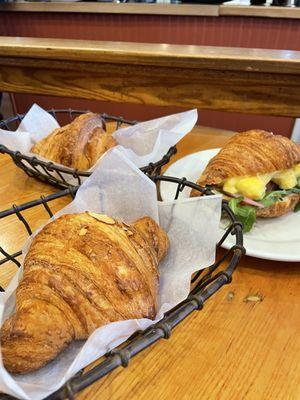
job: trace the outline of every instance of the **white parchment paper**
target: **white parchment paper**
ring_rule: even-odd
[[[167,202],[156,202],[156,186],[121,152],[115,148],[108,151],[101,159],[97,168],[79,189],[75,198],[71,203],[52,218],[56,218],[65,213],[72,213],[90,211],[107,214],[125,222],[130,223],[143,216],[150,216],[160,224],[167,233],[170,240],[170,246],[168,254],[160,265],[160,280],[158,300],[158,313],[155,320],[160,319],[167,310],[186,298],[189,292],[191,274],[196,270],[206,267],[214,262],[215,256],[215,249],[221,213],[221,196],[200,197]],[[74,342],[53,361],[36,372],[20,376],[12,376],[5,370],[0,355],[0,391],[10,394],[22,399],[39,400],[54,392],[79,370],[104,354],[124,341],[134,332],[139,329],[145,329],[154,322],[146,318],[112,323],[99,328],[85,341]],[[21,274],[21,270],[14,278],[5,294],[0,294],[0,319],[3,320],[12,310],[14,294]],[[27,241],[23,249],[25,255],[32,241],[32,236]]]
[[[118,129],[113,135],[119,144],[117,147],[140,168],[149,164],[149,162],[155,162],[161,159],[170,147],[174,145],[192,130],[198,119],[198,114],[196,109],[188,111],[144,122],[125,128]],[[25,155],[34,156],[44,161],[51,161],[30,152],[33,145],[50,134],[55,129],[59,127],[59,125],[55,118],[35,103],[28,112],[15,132],[0,129],[0,143],[9,149],[15,151],[19,151]],[[64,174],[64,178],[68,180],[73,179],[68,175]],[[96,163],[89,171],[93,171],[97,165]],[[54,163],[56,166],[61,164]]]

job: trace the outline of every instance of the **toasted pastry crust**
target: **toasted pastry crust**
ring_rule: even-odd
[[[6,320],[1,330],[2,355],[5,368],[12,373],[23,373],[35,370],[52,360],[73,340],[85,339],[97,328],[111,322],[129,319],[155,317],[159,274],[158,263],[168,250],[168,239],[166,234],[150,217],[145,217],[130,225],[124,224],[105,215],[90,213],[65,215],[45,226],[34,239],[24,262],[24,274],[16,293],[16,313]]]
[[[92,113],[88,113],[78,116],[74,121],[67,125],[54,130],[50,135],[38,142],[32,147],[31,152],[68,167],[70,167],[81,170],[86,170],[92,167],[102,155],[110,148],[117,144],[115,140],[110,133],[106,132],[104,122],[100,115]]]
[[[300,194],[290,194],[292,195],[285,196],[283,201],[278,201],[272,205],[268,207],[262,208],[257,210],[257,214],[256,212],[257,217],[266,218],[278,217],[286,214],[289,212],[294,210],[297,204],[300,200]]]
[[[288,169],[299,163],[300,163],[300,146],[289,139],[285,137],[261,130],[251,130],[234,135],[220,151],[217,155],[210,160],[202,175],[197,181],[200,186],[211,185],[218,185],[228,178],[242,176],[250,176]],[[200,193],[192,189],[191,196],[198,196]]]

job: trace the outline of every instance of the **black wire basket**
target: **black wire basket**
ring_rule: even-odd
[[[67,187],[81,185],[83,179],[91,175],[92,172],[79,170],[63,166],[57,165],[50,161],[43,161],[34,156],[28,156],[18,151],[12,151],[5,146],[0,144],[0,153],[7,154],[11,157],[17,167],[21,168],[28,176],[33,177],[50,184],[61,189]],[[162,158],[156,162],[150,163],[146,166],[140,168],[147,176],[160,174],[161,168],[169,162],[171,157],[177,152],[176,146],[172,146]],[[58,109],[47,110],[58,122],[62,120],[64,124],[70,123],[76,116],[89,112],[88,110]],[[18,114],[0,122],[0,128],[12,131],[16,129],[26,114]],[[138,121],[131,121],[120,117],[112,116],[102,113],[101,116],[106,123],[109,122],[115,123],[115,130],[125,125],[134,125]]]
[[[170,338],[173,329],[194,311],[202,309],[205,302],[219,290],[222,286],[230,283],[234,272],[241,258],[244,254],[242,226],[229,207],[227,202],[223,200],[222,205],[223,214],[230,221],[220,241],[216,244],[219,249],[229,235],[235,235],[235,244],[228,250],[224,250],[214,264],[195,273],[191,280],[191,290],[189,296],[183,301],[165,314],[164,318],[144,331],[137,332],[123,344],[106,355],[99,364],[86,371],[82,369],[62,387],[54,393],[47,397],[48,400],[61,399],[74,399],[76,394],[108,374],[120,366],[127,367],[129,362],[133,357],[159,340]],[[68,196],[75,196],[78,187],[70,187],[64,190],[18,206],[14,205],[11,209],[0,212],[0,219],[16,216],[30,236],[32,231],[29,223],[24,216],[24,211],[41,205],[50,218],[53,215],[50,206],[51,201]],[[176,200],[185,187],[196,189],[204,195],[213,195],[209,188],[202,188],[196,184],[183,178],[169,177],[159,175],[151,178],[155,183],[166,182],[174,182],[175,196]],[[19,259],[21,251],[10,254],[0,246],[0,252],[3,257],[0,261],[0,265],[4,266],[9,262],[13,262],[17,267],[21,266]],[[13,399],[13,397],[6,395],[0,398]]]

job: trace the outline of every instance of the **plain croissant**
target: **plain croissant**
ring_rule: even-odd
[[[149,217],[145,217],[130,225],[119,222],[105,215],[90,213],[65,215],[46,225],[34,239],[24,262],[24,274],[16,293],[16,313],[5,321],[1,331],[1,341],[4,366],[12,373],[24,373],[36,370],[55,358],[72,340],[85,339],[97,328],[110,322],[134,318],[154,318],[156,311],[156,304],[158,285],[158,263],[166,254],[168,247],[168,238],[164,231]]]
[[[211,159],[197,182],[201,186],[209,185],[216,186],[221,185],[226,179],[234,177],[251,176],[289,169],[300,163],[300,146],[286,137],[275,135],[269,132],[261,130],[251,130],[234,135],[215,157]],[[281,201],[257,211],[257,216],[262,217],[274,217],[282,215],[294,209],[300,198],[300,194],[292,194],[287,196]],[[193,189],[191,193],[192,197],[201,195],[199,191]]]
[[[92,167],[102,155],[109,149],[117,144],[117,143],[110,133],[106,132],[104,121],[99,114],[89,113],[80,115],[69,124],[60,128],[55,129],[52,133],[37,143],[31,148],[31,152],[68,167],[70,167],[81,170],[86,170]]]

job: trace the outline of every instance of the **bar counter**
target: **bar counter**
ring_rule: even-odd
[[[114,14],[133,14],[156,15],[170,15],[193,16],[209,16],[213,17],[220,16],[253,16],[267,18],[283,18],[300,19],[300,8],[288,7],[275,7],[268,5],[264,7],[260,6],[251,6],[249,1],[239,1],[235,0],[219,5],[197,4],[165,4],[155,3],[151,4],[147,3],[112,3],[90,2],[28,2],[0,3],[0,11],[17,12],[48,12],[71,13],[91,13]]]
[[[182,44],[188,45],[291,50],[300,50],[300,31],[299,26],[300,8],[278,7],[267,6],[263,7],[250,6],[248,0],[236,0],[219,5],[177,4],[110,3],[90,2],[17,2],[0,4],[0,36],[72,39],[149,43]],[[144,120],[181,110],[173,107],[163,108],[140,105],[119,104],[117,110],[115,105],[97,101],[92,104],[87,101],[22,94],[15,94],[14,99],[14,111],[21,113],[27,110],[34,101],[46,108],[59,107],[92,108],[138,120]],[[238,131],[257,127],[290,136],[294,123],[294,118],[256,115],[250,116],[233,113],[229,114],[221,111],[200,111],[200,124]]]

